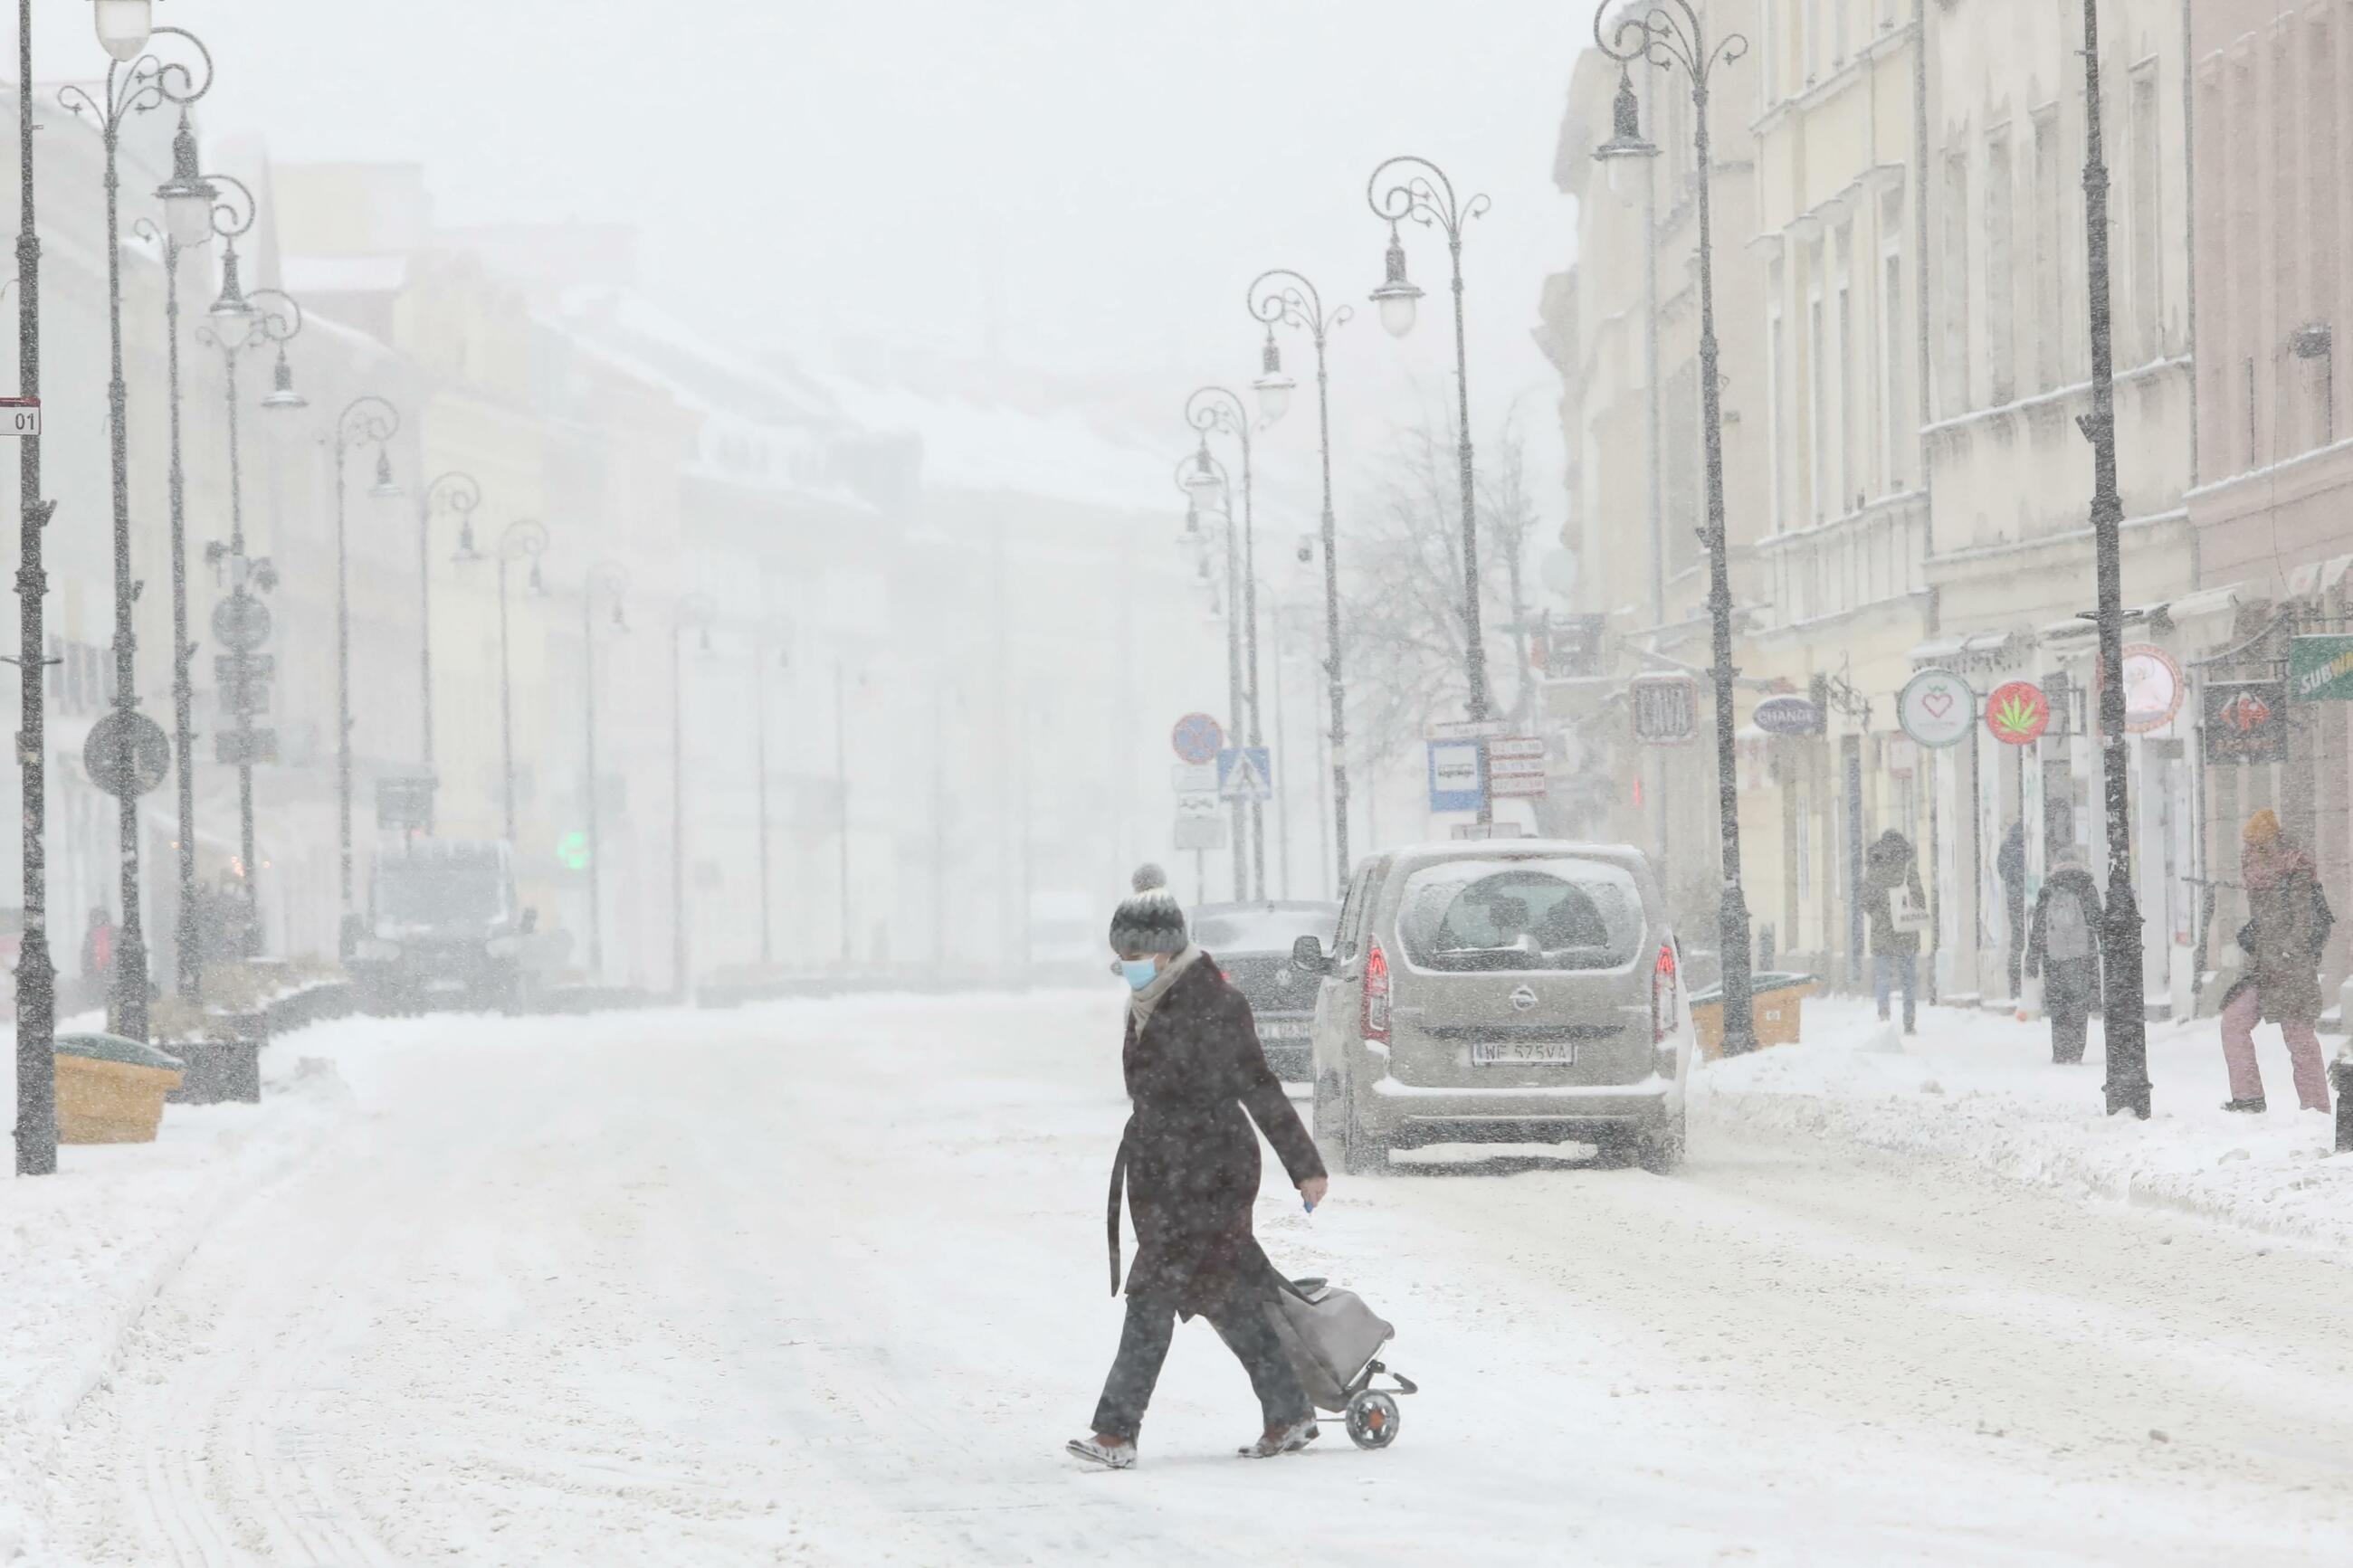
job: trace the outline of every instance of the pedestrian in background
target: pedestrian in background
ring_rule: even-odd
[[[1997,855],[1997,872],[2005,892],[2007,953],[2007,973],[2011,998],[2021,998],[2021,972],[2025,936],[2026,881],[2027,872],[2023,821],[2015,821],[2008,827]]]
[[[115,928],[108,912],[102,906],[91,907],[80,950],[80,970],[88,993],[102,998],[113,959]]]
[[[1918,872],[1915,847],[1905,837],[1891,827],[1873,842],[1866,855],[1865,909],[1869,928],[1874,995],[1881,1022],[1890,1021],[1893,993],[1900,984],[1903,999],[1903,1033],[1916,1034],[1917,962],[1926,921],[1926,901]]]
[[[2026,955],[2025,974],[2044,979],[2044,1002],[2050,1019],[2052,1062],[2076,1065],[2084,1059],[2088,1016],[2099,993],[2099,931],[2104,908],[2095,880],[2067,845],[2053,847],[2055,863],[2035,902]]]
[[[2239,933],[2239,942],[2248,956],[2248,970],[2225,996],[2220,1022],[2232,1095],[2225,1110],[2261,1113],[2266,1107],[2252,1033],[2259,1019],[2279,1024],[2289,1052],[2299,1102],[2303,1109],[2328,1111],[2330,1104],[2316,1024],[2323,1006],[2317,968],[2334,918],[2318,884],[2311,857],[2285,837],[2272,809],[2255,812],[2243,827],[2242,872],[2252,917]]]
[[[1251,1232],[1261,1168],[1254,1123],[1273,1146],[1310,1211],[1324,1195],[1327,1176],[1314,1142],[1266,1061],[1248,1004],[1212,959],[1188,940],[1184,914],[1158,867],[1141,867],[1111,922],[1110,942],[1132,991],[1122,1053],[1124,1079],[1133,1107],[1113,1169],[1108,1214],[1113,1290],[1121,1287],[1119,1228],[1124,1189],[1138,1250],[1125,1281],[1126,1316],[1122,1339],[1087,1437],[1070,1441],[1071,1453],[1113,1469],[1134,1465],[1139,1427],[1171,1342],[1176,1316],[1204,1315],[1247,1371],[1261,1406],[1264,1432],[1240,1454],[1258,1458],[1297,1450],[1319,1435],[1312,1406],[1269,1316],[1278,1280]]]

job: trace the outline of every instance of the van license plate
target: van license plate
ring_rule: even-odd
[[[1474,1041],[1471,1047],[1471,1059],[1473,1066],[1530,1064],[1574,1064],[1576,1046],[1569,1041]]]
[[[1292,1040],[1308,1038],[1312,1033],[1312,1023],[1306,1020],[1271,1020],[1257,1025],[1257,1032],[1262,1040]]]

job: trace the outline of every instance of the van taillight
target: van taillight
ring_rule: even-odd
[[[1651,993],[1651,1005],[1655,1045],[1663,1043],[1673,1029],[1677,965],[1672,942],[1662,942],[1654,966]]]
[[[1385,952],[1376,939],[1371,943],[1365,967],[1360,1019],[1360,1034],[1364,1039],[1388,1045],[1390,1037],[1390,987],[1388,967]]]

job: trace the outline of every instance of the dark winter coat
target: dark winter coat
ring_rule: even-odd
[[[2093,983],[2085,994],[2095,994],[2100,926],[2104,917],[2104,906],[2096,882],[2083,866],[2069,863],[2054,868],[2042,886],[2035,902],[2025,960],[2027,975],[2042,974],[2048,964],[2056,982],[2058,964],[2071,960],[2052,960],[2047,951],[2053,900],[2062,895],[2072,895],[2080,907],[2087,930],[2089,952],[2073,958],[2090,962]]]
[[[1251,1211],[1260,1188],[1261,1161],[1253,1121],[1273,1147],[1294,1184],[1325,1173],[1314,1144],[1265,1059],[1248,1004],[1206,952],[1173,983],[1140,1031],[1130,1016],[1123,1053],[1125,1084],[1134,1108],[1113,1170],[1108,1216],[1113,1289],[1120,1288],[1119,1218],[1124,1178],[1138,1252],[1124,1283],[1128,1296],[1173,1295],[1186,1315],[1210,1310],[1236,1292],[1271,1285],[1274,1271],[1253,1238]]]
[[[2311,1023],[2318,1019],[2323,1005],[2318,974],[2321,955],[2333,919],[2308,857],[2295,850],[2275,851],[2250,847],[2242,858],[2242,879],[2247,889],[2251,916],[2246,934],[2252,937],[2248,972],[2260,992],[2262,1017],[2266,1021]]]
[[[1866,856],[1864,907],[1869,924],[1871,952],[1881,955],[1916,956],[1921,950],[1921,932],[1898,931],[1894,925],[1894,895],[1898,887],[1905,889],[1916,906],[1925,910],[1926,902],[1911,843],[1899,833],[1890,829],[1871,845]]]

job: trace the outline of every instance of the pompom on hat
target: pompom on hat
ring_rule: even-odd
[[[2276,814],[2271,809],[2265,808],[2256,812],[2247,820],[2242,831],[2242,842],[2249,846],[2262,847],[2274,845],[2280,838],[2281,827]]]
[[[1132,878],[1133,895],[1120,902],[1110,921],[1109,942],[1114,952],[1124,953],[1178,953],[1187,943],[1186,918],[1179,903],[1166,885],[1166,875],[1157,864],[1146,863],[1138,868]]]

